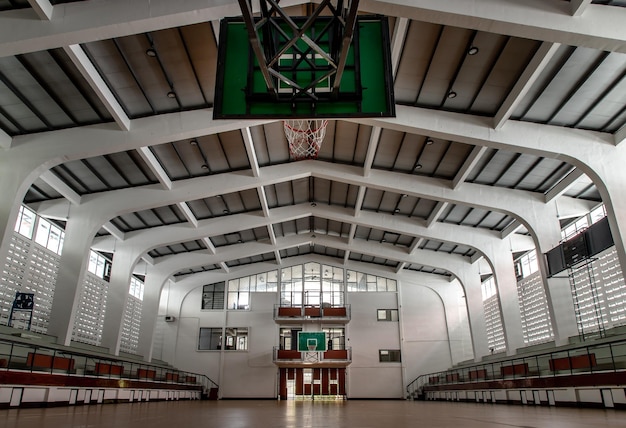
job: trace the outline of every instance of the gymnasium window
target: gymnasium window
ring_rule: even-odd
[[[250,305],[250,293],[255,292],[277,292],[278,284],[277,280],[278,276],[278,270],[271,271],[234,279],[228,282],[228,303],[227,308],[231,310],[248,310]]]
[[[221,350],[222,334],[222,328],[200,328],[199,333],[198,350]]]
[[[399,320],[398,311],[397,309],[378,309],[377,312],[377,320],[380,321],[397,321]]]
[[[210,284],[203,286],[202,305],[202,309],[224,309],[225,291],[225,285],[224,281],[219,283]]]
[[[396,350],[384,349],[383,350],[379,350],[379,362],[401,362],[401,355],[400,350]]]
[[[224,350],[248,350],[248,327],[226,328],[225,330],[225,336],[226,340]]]
[[[354,271],[348,270],[346,276],[347,290],[350,292],[397,292],[397,282],[394,280],[386,278]]]

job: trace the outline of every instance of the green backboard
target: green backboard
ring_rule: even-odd
[[[324,332],[298,332],[298,346],[297,350],[300,352],[324,352],[327,350],[326,333]]]
[[[315,101],[306,96],[296,96],[285,82],[276,80],[277,94],[271,94],[267,87],[263,74],[251,47],[245,23],[241,18],[228,18],[221,21],[214,113],[214,119],[232,119],[259,118],[278,119],[301,118],[305,119],[355,117],[395,117],[395,104],[389,46],[389,31],[387,18],[378,16],[359,16],[341,80],[338,93],[332,93],[333,77],[324,78],[328,70],[323,59],[300,42],[283,54],[277,64],[278,68],[293,69],[285,72],[292,81],[303,87],[312,86],[309,92],[315,95]],[[333,37],[323,32],[324,16],[306,34],[315,40],[322,49],[330,49],[330,41],[325,37]],[[295,17],[294,21],[305,19]]]

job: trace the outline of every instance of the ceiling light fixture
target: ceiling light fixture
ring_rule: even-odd
[[[403,194],[402,193],[401,198],[406,198],[409,196],[407,194]]]
[[[418,164],[415,165],[414,169],[417,170],[421,169],[422,167],[422,165],[418,163]]]
[[[191,145],[196,146],[198,145],[198,143],[197,139],[192,139],[190,142]]]
[[[151,47],[146,50],[146,55],[150,57],[156,57],[157,55],[157,53],[155,49]]]
[[[430,138],[427,138],[425,142],[426,145],[432,145],[434,142],[435,141]]]
[[[203,164],[202,163],[201,168],[206,170],[207,168],[208,170],[208,166],[207,164]]]
[[[174,91],[170,91],[167,93],[167,97],[170,98],[176,98],[176,93]]]
[[[316,207],[317,206],[316,202],[312,202],[309,204],[313,207]]]
[[[451,91],[447,94],[447,98],[452,99],[457,97],[457,93],[453,91]]]
[[[468,51],[468,55],[472,56],[477,54],[479,52],[479,48],[475,46],[471,46]]]

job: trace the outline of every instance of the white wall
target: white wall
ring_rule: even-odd
[[[471,343],[467,316],[463,317],[458,308],[450,307],[447,316],[442,298],[430,288],[405,280],[401,286],[401,314],[403,354],[403,364],[405,368],[405,381],[408,383],[420,375],[450,368],[453,364],[452,348],[455,352],[455,360],[473,358],[467,350],[467,342]],[[446,279],[439,280],[431,279],[430,286],[436,289],[451,286]],[[462,290],[457,290],[456,300],[462,301]],[[455,292],[449,292],[450,296],[445,300],[453,300]]]
[[[352,361],[347,370],[347,389],[349,398],[404,398],[406,383],[421,374],[447,369],[454,363],[473,358],[468,324],[462,289],[459,283],[432,275],[408,274],[399,283],[400,293],[385,292],[347,293],[346,301],[351,305],[351,320],[346,326],[346,345],[352,349]],[[165,324],[163,334],[163,359],[182,370],[204,374],[220,384],[220,396],[224,398],[276,398],[278,369],[272,362],[272,348],[278,345],[279,326],[273,321],[273,307],[278,302],[277,293],[252,293],[250,311],[200,310],[202,287],[197,286],[183,298],[179,311],[170,306],[168,313],[176,314],[176,322]],[[199,327],[249,327],[249,351],[197,351]],[[402,363],[379,362],[379,349],[401,349]],[[400,322],[377,321],[377,309],[399,309]],[[321,326],[308,324],[303,326],[305,330],[320,330]],[[398,307],[399,295],[403,304]]]

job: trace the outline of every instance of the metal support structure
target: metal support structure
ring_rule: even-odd
[[[593,270],[593,262],[597,259],[587,258],[575,266],[568,267],[568,274],[574,305],[576,320],[580,339],[584,341],[588,338],[598,336],[602,338],[606,336],[605,325],[604,319],[600,303],[600,299]],[[593,321],[592,330],[585,327],[585,321],[581,306],[584,298],[581,294],[581,289],[580,285],[584,286],[584,282],[576,280],[576,276],[582,272],[587,277],[593,308]]]
[[[347,65],[349,52],[355,33],[359,0],[353,0],[336,0],[323,0],[315,6],[309,17],[290,17],[280,6],[276,0],[259,0],[260,17],[254,17],[252,9],[252,0],[238,0],[246,26],[252,51],[262,74],[270,96],[276,101],[284,100],[295,102],[302,98],[308,102],[314,102],[320,99],[320,93],[324,92],[323,97],[337,99],[342,78]],[[318,87],[328,79],[328,89]],[[322,15],[326,10],[331,13]]]

